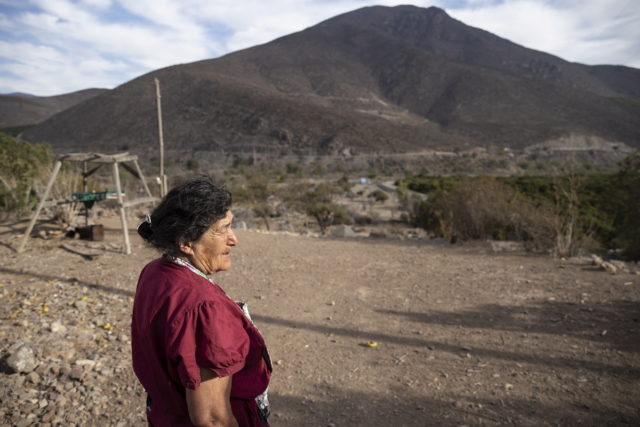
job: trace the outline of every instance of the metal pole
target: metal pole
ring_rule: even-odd
[[[163,132],[162,115],[161,98],[160,85],[159,80],[155,77],[156,95],[157,105],[158,127],[159,136],[160,154],[160,168],[161,190],[161,198],[166,194],[166,179],[164,173],[164,149]]]

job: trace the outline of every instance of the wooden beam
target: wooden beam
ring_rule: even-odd
[[[141,179],[140,175],[138,173],[134,168],[130,166],[126,163],[122,162],[121,165],[122,166],[130,173],[135,177],[139,179]]]
[[[146,192],[149,197],[153,197],[150,191],[145,178],[141,169],[136,159],[133,162],[136,169],[143,184],[144,188]]]
[[[131,253],[131,248],[129,240],[128,228],[125,209],[121,190],[121,186],[118,167],[118,162],[114,160],[113,165],[113,173],[114,179],[116,186],[117,196],[121,220],[121,224],[123,233],[124,246],[124,250],[123,252],[127,255]]]
[[[155,197],[146,197],[144,198],[140,198],[133,200],[128,201],[124,203],[124,207],[127,208],[138,205],[146,203],[154,203],[160,200],[159,198]]]
[[[92,169],[88,171],[83,172],[83,177],[86,178],[92,175],[104,165],[100,164],[99,165]]]
[[[38,206],[32,217],[30,222],[26,230],[22,240],[17,249],[18,254],[24,250],[27,241],[34,226],[38,216],[43,207],[50,192],[61,167],[62,162],[59,159],[55,164],[44,194],[40,201]]]
[[[114,161],[121,162],[137,160],[137,156],[129,154],[127,151],[123,153],[114,154],[110,155],[108,154],[94,153],[72,153],[61,155],[58,159],[62,161],[82,162],[103,163],[113,163]]]

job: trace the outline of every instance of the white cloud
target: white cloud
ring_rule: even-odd
[[[402,0],[270,0],[181,0],[23,0],[19,3],[0,0],[0,20],[0,92],[22,91],[42,95],[49,95],[92,87],[112,87],[155,69],[175,64],[216,57],[229,52],[267,42],[275,38],[298,31],[341,13],[374,4],[392,6],[408,3]],[[635,0],[420,0],[412,3],[424,7],[435,4],[446,9],[451,16],[473,26],[479,27],[528,47],[548,52],[569,60],[587,63],[620,63],[640,67],[640,10]],[[115,17],[124,18],[114,22]]]
[[[591,64],[627,64],[633,66],[640,66],[640,8],[635,0],[591,0],[581,1],[571,0],[555,1],[523,0],[510,1],[469,8],[448,10],[451,15],[469,25],[479,27],[524,46],[554,54],[567,60]]]

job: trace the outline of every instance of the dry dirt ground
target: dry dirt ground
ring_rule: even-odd
[[[323,238],[247,230],[237,232],[240,244],[234,251],[234,269],[215,278],[232,298],[248,301],[256,324],[265,336],[275,363],[270,393],[273,426],[307,426],[640,425],[640,278],[633,264],[631,273],[608,274],[579,259],[560,260],[518,253],[494,254],[484,243],[456,246],[419,241]],[[61,239],[31,238],[24,254],[14,252],[26,222],[5,222],[0,229],[0,356],[5,360],[18,343],[28,343],[35,351],[36,366],[34,372],[14,373],[3,364],[0,374],[0,425],[144,425],[144,394],[130,368],[129,324],[132,299],[139,270],[157,254],[144,246],[132,230],[133,255],[118,254],[121,236],[112,217],[103,242],[67,241],[100,254],[92,261],[60,248]],[[40,223],[39,230],[53,227]]]

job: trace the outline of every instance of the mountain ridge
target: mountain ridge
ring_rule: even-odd
[[[44,97],[24,93],[0,94],[0,127],[9,127],[31,125],[39,123],[68,108],[107,91],[107,89],[91,88],[64,94]]]
[[[523,47],[485,31],[468,26],[448,16],[441,8],[371,6],[331,18],[297,33],[217,58],[168,67],[148,73],[61,113],[24,133],[25,140],[51,142],[58,151],[79,148],[89,140],[95,148],[116,150],[123,146],[145,150],[154,145],[157,131],[153,78],[161,79],[165,137],[175,149],[202,151],[325,154],[352,156],[361,153],[413,152],[427,149],[502,146],[521,148],[567,135],[583,134],[640,148],[640,70],[616,66],[589,66],[571,63],[548,54]]]

